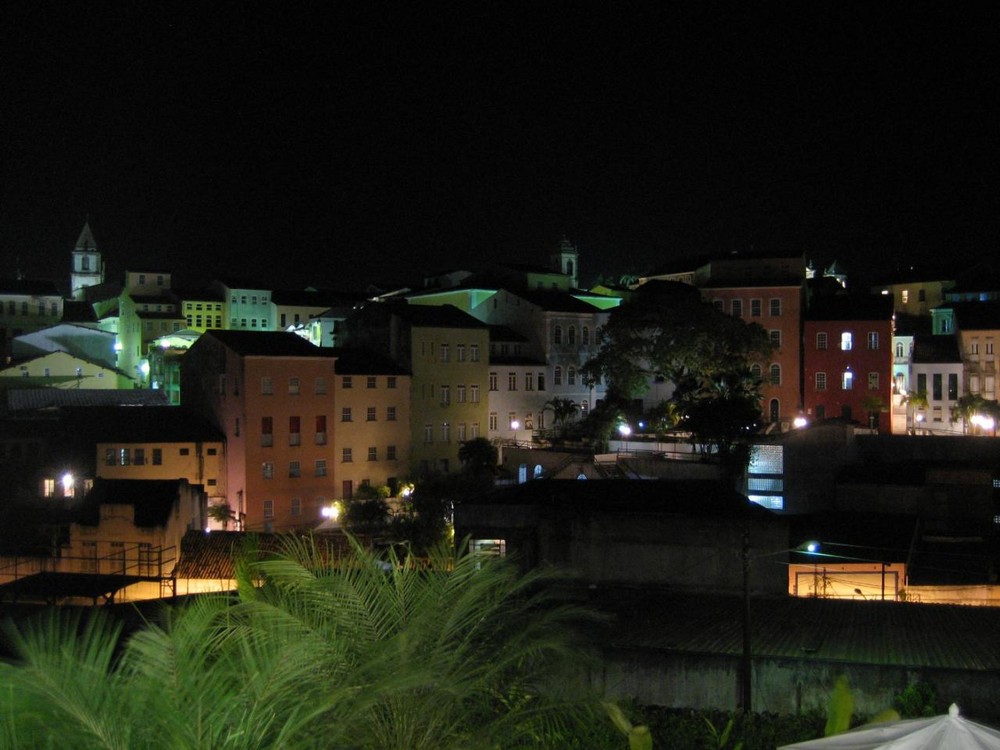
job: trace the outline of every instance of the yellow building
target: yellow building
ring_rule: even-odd
[[[0,378],[20,378],[17,387],[28,388],[48,387],[53,388],[84,389],[125,389],[132,388],[135,381],[125,373],[101,363],[93,361],[61,351],[56,351],[13,364],[0,371]]]

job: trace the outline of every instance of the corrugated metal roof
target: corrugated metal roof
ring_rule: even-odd
[[[754,656],[819,661],[985,671],[1000,670],[1000,608],[782,597],[751,599],[751,643]],[[615,648],[735,656],[742,654],[742,622],[743,600],[740,596],[705,595],[633,590],[625,591],[610,590],[595,594],[594,604],[615,616],[606,645]]]
[[[161,390],[135,389],[40,389],[12,389],[7,391],[7,408],[12,411],[49,409],[72,406],[169,406],[169,401],[166,393]]]

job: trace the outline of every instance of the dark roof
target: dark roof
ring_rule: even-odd
[[[399,366],[390,359],[376,352],[364,349],[333,348],[324,350],[336,357],[335,364],[335,373],[341,375],[347,374],[370,375],[382,374],[387,375],[408,375],[407,371]]]
[[[66,299],[63,303],[63,316],[62,321],[67,323],[82,322],[96,322],[97,318],[93,308],[91,304],[85,301],[73,300]]]
[[[557,290],[539,290],[522,290],[510,293],[523,298],[547,311],[558,312],[591,313],[600,312],[600,309],[575,297],[569,292]]]
[[[61,419],[66,428],[80,434],[85,434],[94,442],[113,442],[130,443],[153,442],[161,443],[186,442],[224,442],[224,435],[208,423],[201,415],[182,406],[146,406],[139,409],[129,406],[72,407],[61,410]]]
[[[1000,608],[935,605],[873,601],[851,601],[817,598],[771,597],[751,599],[751,635],[754,655],[809,662],[831,662],[982,671],[1000,670]],[[672,593],[647,589],[637,590],[596,590],[592,603],[615,616],[607,634],[607,645],[612,648],[706,655],[735,656],[742,654],[741,597],[733,596]]]
[[[726,277],[715,279],[709,279],[706,283],[699,284],[699,288],[710,289],[774,288],[802,287],[805,282],[804,277],[788,274],[782,274],[775,271],[773,274],[746,279],[741,279]]]
[[[962,361],[957,341],[954,335],[915,335],[912,362],[916,364],[947,363],[958,363]]]
[[[21,279],[0,279],[0,294],[14,294],[36,296],[34,295],[47,296],[60,296],[56,285],[53,281],[43,280]]]
[[[735,519],[749,517],[776,519],[777,515],[750,501],[744,496],[716,480],[581,480],[541,479],[497,490],[464,504],[515,505],[535,505],[553,508],[572,508],[577,511],[596,510],[611,510],[618,512],[658,513],[691,517],[722,517]]]
[[[234,559],[241,554],[258,558],[279,553],[292,537],[276,534],[215,531],[207,533],[197,530],[186,532],[181,545],[181,558],[175,572],[177,578],[226,580],[234,578]],[[326,534],[316,537],[317,546],[322,551],[337,553],[348,550],[350,546],[347,537],[341,534]]]
[[[1000,302],[962,302],[943,306],[950,307],[954,310],[958,330],[993,330],[1000,329]]]
[[[294,333],[286,332],[221,330],[206,331],[203,337],[212,337],[241,356],[307,357],[331,357],[331,350],[318,347]]]
[[[135,510],[135,526],[142,528],[165,526],[179,498],[179,488],[184,480],[112,480],[98,478],[82,503],[77,520],[83,525],[94,526],[99,525],[101,505],[111,504],[132,505]]]
[[[489,325],[489,337],[491,342],[528,342],[527,338],[508,326],[504,325]]]
[[[7,408],[11,411],[48,409],[72,406],[165,406],[169,404],[167,394],[161,390],[137,389],[39,389],[12,389],[7,391]]]
[[[891,321],[893,314],[893,298],[888,295],[840,295],[829,297],[817,297],[813,299],[805,316],[807,320],[826,321]]]
[[[330,290],[310,289],[301,290],[273,290],[271,294],[271,302],[277,305],[296,306],[323,307],[327,308],[349,306],[363,301],[364,297],[359,295]]]
[[[414,305],[394,303],[373,303],[392,305],[389,309],[392,313],[402,318],[412,325],[420,327],[477,328],[487,328],[486,324],[452,305]]]

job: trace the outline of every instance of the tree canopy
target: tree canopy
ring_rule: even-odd
[[[584,367],[585,377],[591,382],[603,379],[610,393],[626,399],[646,392],[651,378],[661,376],[673,382],[682,394],[713,389],[726,380],[741,379],[750,359],[767,357],[772,349],[767,332],[760,326],[723,313],[710,304],[702,301],[698,290],[683,284],[648,283],[636,290],[635,295],[610,312],[608,323],[599,330],[599,352]]]

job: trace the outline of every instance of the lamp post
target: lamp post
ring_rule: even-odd
[[[631,427],[626,423],[622,423],[624,424],[619,425],[618,430],[624,444],[624,449],[627,454],[628,451],[628,438],[632,432]]]
[[[510,426],[513,432],[514,438],[514,445],[516,448],[518,444],[517,433],[520,426],[520,422],[516,419],[511,421]]]

